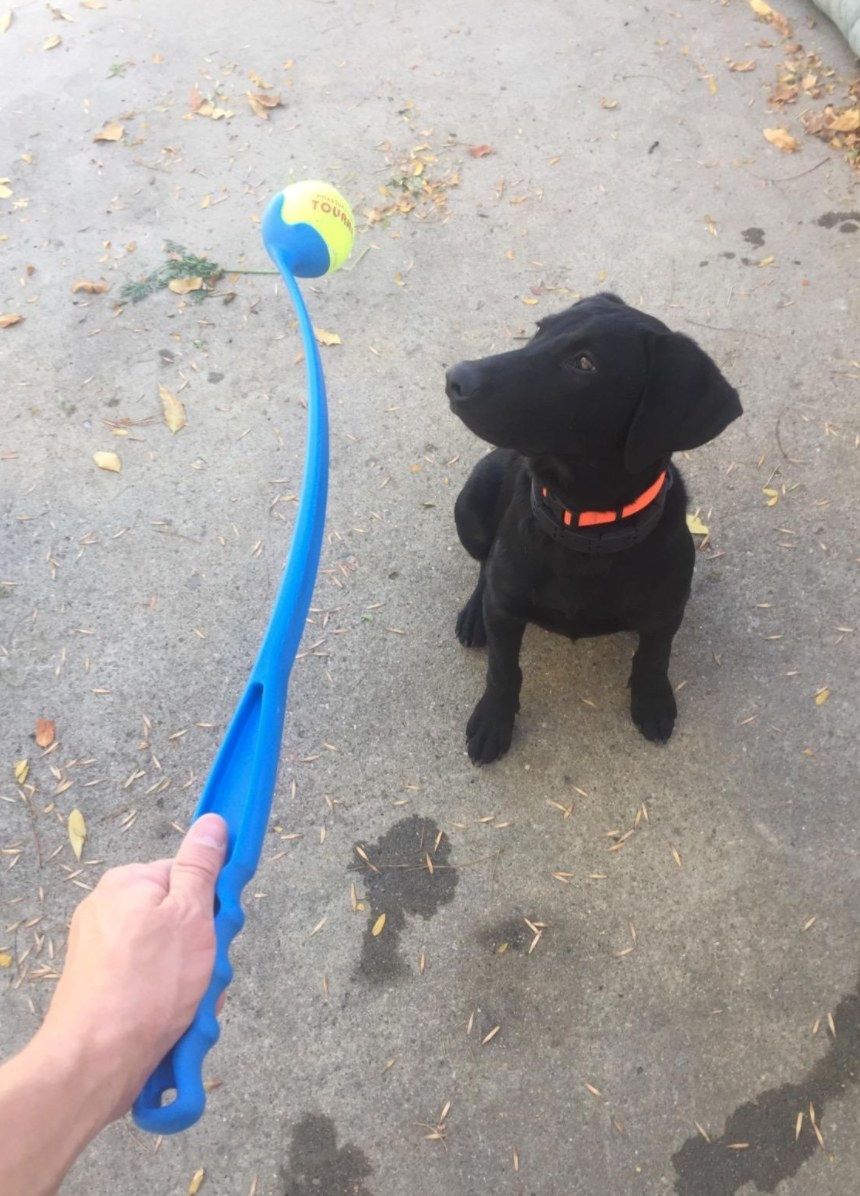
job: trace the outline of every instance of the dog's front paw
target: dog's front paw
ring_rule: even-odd
[[[468,754],[473,763],[479,766],[493,762],[506,753],[511,744],[516,708],[491,697],[485,693],[476,706],[468,722],[466,732]]]
[[[477,590],[470,598],[458,615],[456,623],[456,637],[462,645],[468,647],[484,647],[487,641],[483,613],[483,604],[481,595]]]
[[[677,714],[677,706],[674,694],[667,678],[650,678],[647,682],[633,682],[631,693],[631,718],[645,738],[656,743],[665,743],[671,737]]]

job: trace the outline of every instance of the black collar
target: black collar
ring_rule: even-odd
[[[533,478],[531,485],[531,509],[539,526],[544,533],[573,551],[593,556],[619,552],[643,541],[654,529],[661,518],[667,493],[672,484],[673,474],[671,466],[667,467],[650,487],[636,500],[617,511],[599,512],[572,512]]]

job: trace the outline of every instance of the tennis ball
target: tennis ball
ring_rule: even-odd
[[[310,180],[295,183],[283,189],[269,203],[262,222],[263,239],[270,256],[286,264],[294,275],[301,277],[316,277],[335,271],[346,261],[351,251],[355,227],[353,214],[348,203],[334,187],[322,181]]]

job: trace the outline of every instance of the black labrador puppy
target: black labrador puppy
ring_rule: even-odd
[[[686,492],[671,453],[700,446],[718,435],[743,412],[738,396],[711,359],[690,339],[605,292],[540,321],[536,335],[523,348],[451,367],[445,376],[451,409],[473,433],[497,447],[477,464],[456,501],[455,516],[460,542],[481,565],[477,586],[457,618],[456,631],[462,645],[489,647],[486,688],[467,724],[468,753],[475,764],[490,763],[509,749],[523,676],[518,661],[525,626],[529,621],[574,639],[632,629],[639,637],[630,677],[632,720],[648,740],[665,743],[672,733],[677,710],[668,670],[671,647],[689,597],[695,548],[686,523]]]

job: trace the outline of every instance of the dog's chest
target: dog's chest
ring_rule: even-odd
[[[608,557],[582,558],[574,564],[570,559],[554,562],[557,567],[547,569],[534,586],[530,598],[532,617],[536,622],[557,624],[572,620],[586,619],[600,621],[605,616],[616,615],[619,595],[614,562]]]

